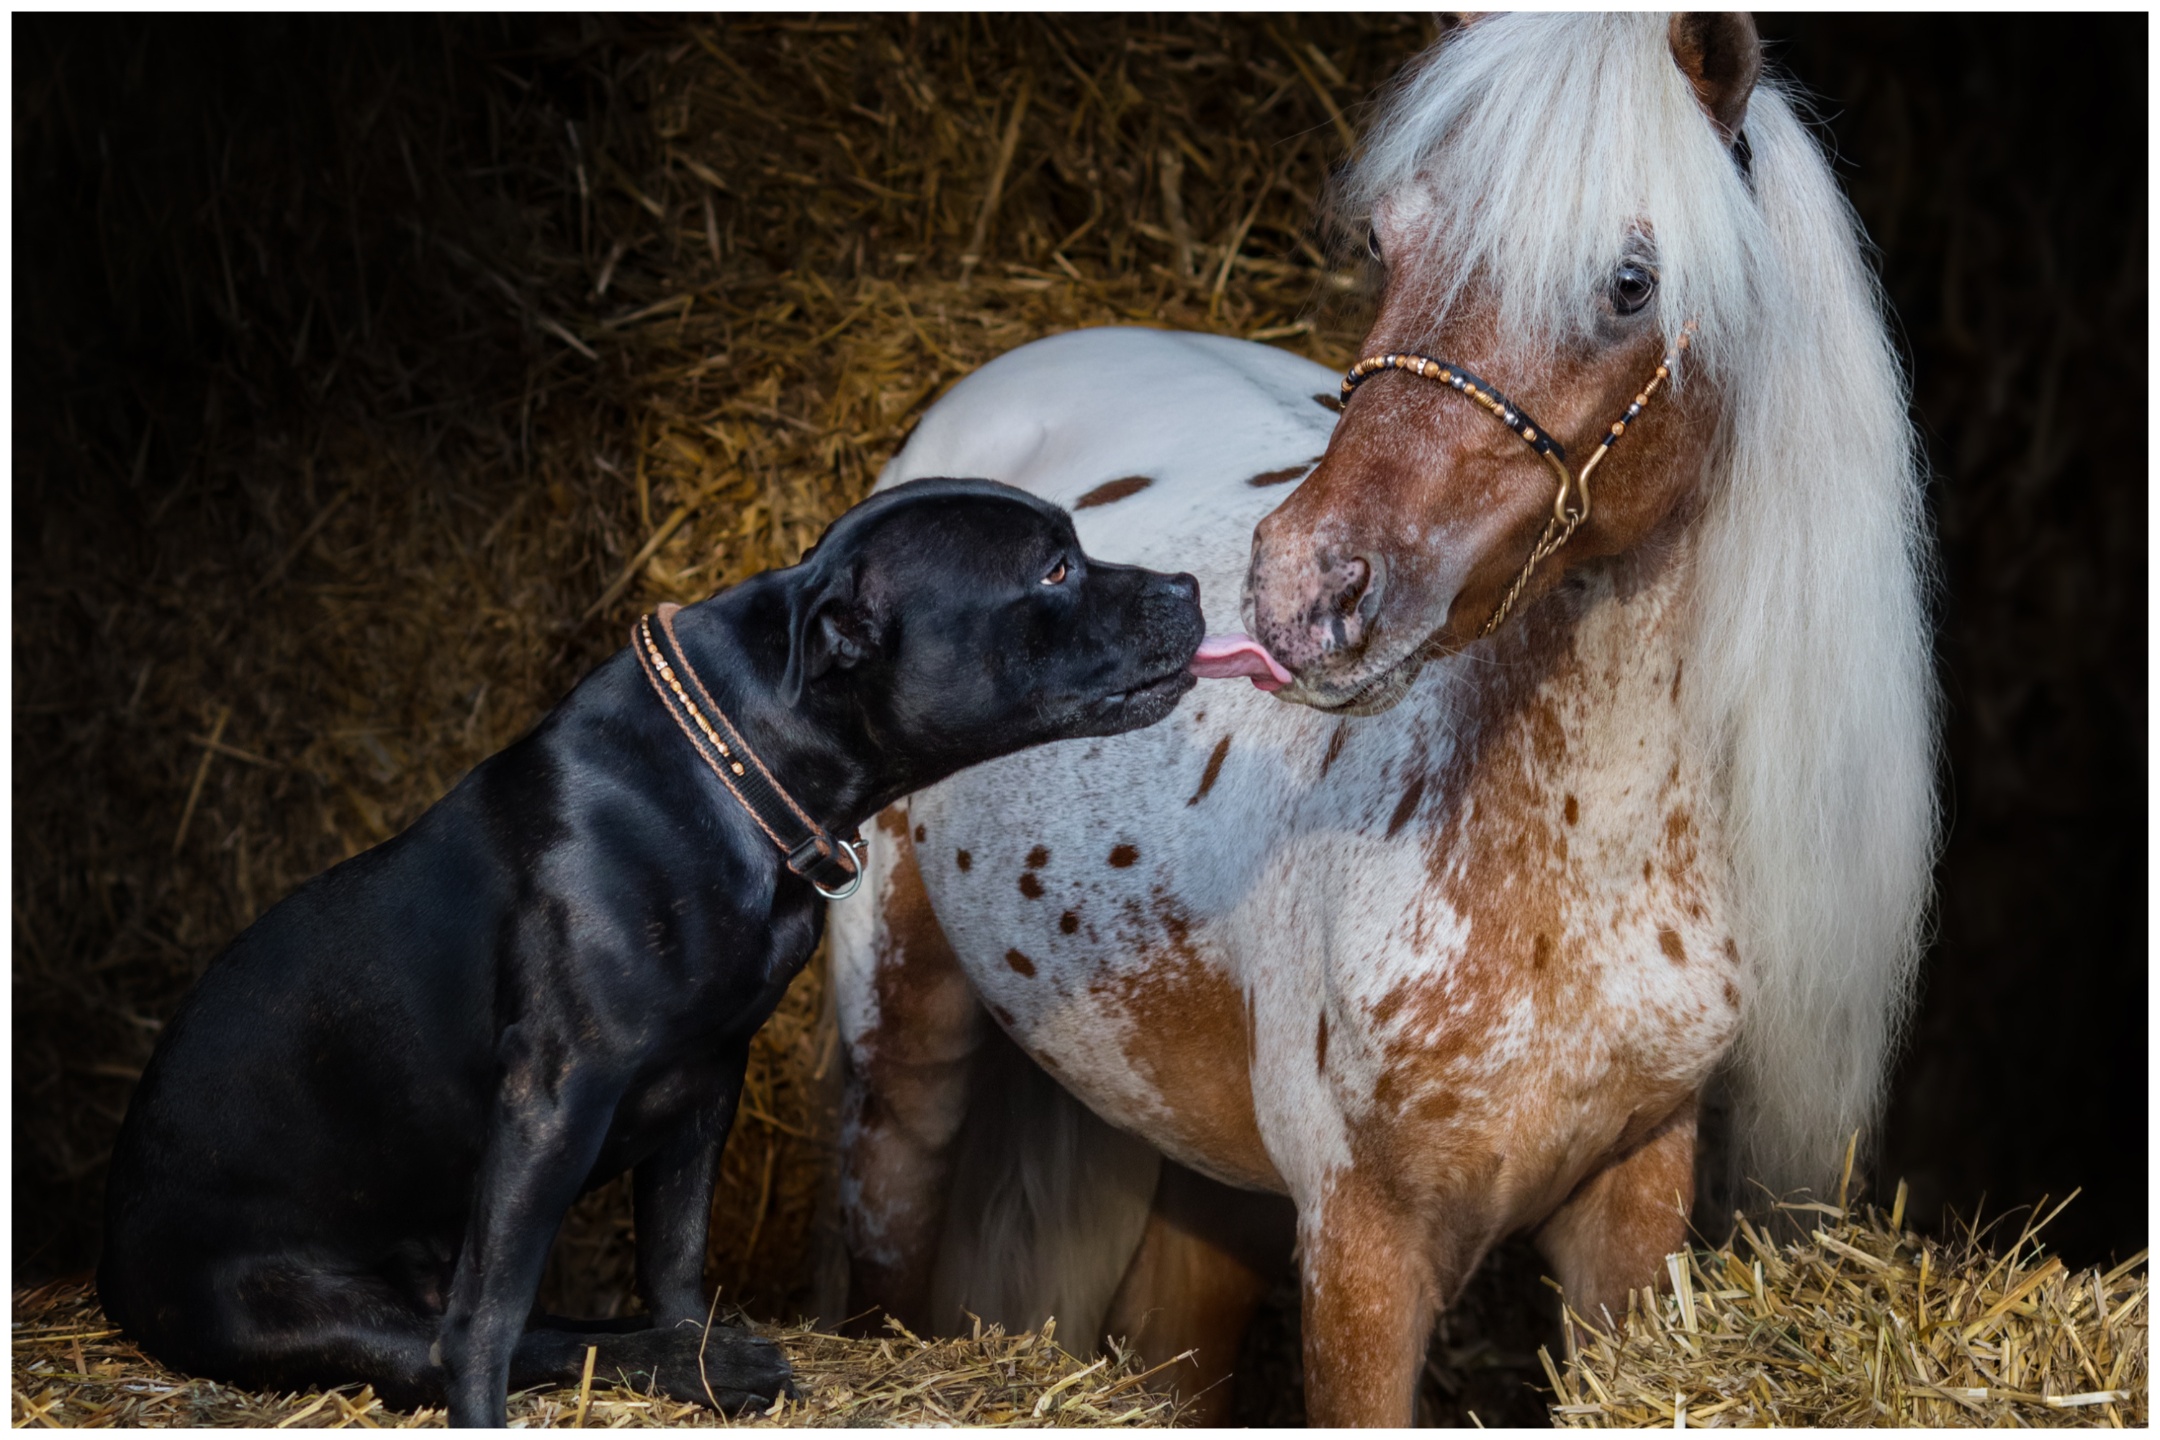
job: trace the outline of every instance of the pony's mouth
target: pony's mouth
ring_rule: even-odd
[[[1333,714],[1367,716],[1383,713],[1401,701],[1419,676],[1429,656],[1422,647],[1367,679],[1345,694],[1320,693],[1301,681],[1291,696],[1316,709]]]

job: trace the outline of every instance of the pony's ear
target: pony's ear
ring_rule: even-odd
[[[865,599],[858,594],[852,575],[841,575],[798,596],[790,615],[789,655],[779,687],[778,699],[787,706],[798,705],[808,685],[833,669],[852,668],[875,650],[874,622]]]
[[[1761,44],[1753,19],[1748,13],[1674,13],[1668,35],[1675,62],[1691,83],[1698,100],[1718,128],[1724,141],[1730,146],[1740,134],[1750,97],[1761,72]]]

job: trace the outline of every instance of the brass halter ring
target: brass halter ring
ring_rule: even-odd
[[[1565,543],[1590,516],[1589,477],[1672,372],[1689,345],[1695,326],[1691,320],[1684,326],[1671,351],[1617,421],[1613,422],[1579,473],[1569,471],[1564,446],[1498,390],[1463,367],[1414,352],[1393,353],[1363,358],[1350,368],[1342,381],[1341,398],[1345,406],[1360,383],[1383,370],[1397,370],[1442,383],[1476,402],[1532,448],[1558,478],[1553,512],[1537,545],[1478,636],[1490,636],[1504,620],[1537,566]]]

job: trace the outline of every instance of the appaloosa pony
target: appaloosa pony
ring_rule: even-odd
[[[1746,18],[1528,14],[1482,18],[1452,32],[1397,85],[1340,194],[1386,269],[1376,323],[1347,379],[1266,346],[1121,328],[1055,336],[990,363],[935,406],[880,483],[928,474],[993,475],[1070,506],[1092,553],[1197,573],[1216,630],[1243,588],[1246,639],[1210,642],[1201,664],[1285,685],[1206,684],[1156,729],[1040,750],[962,774],[880,817],[865,894],[834,911],[835,967],[850,1065],[843,1192],[857,1300],[930,1326],[1057,1317],[1068,1344],[1127,1334],[1154,1358],[1198,1346],[1196,1389],[1226,1374],[1274,1253],[1300,1267],[1307,1410],[1316,1423],[1405,1423],[1434,1315],[1501,1237],[1530,1231],[1578,1308],[1619,1307],[1682,1243],[1704,1087],[1721,1076],[1745,1174],[1776,1190],[1823,1181],[1873,1110],[1910,988],[1937,829],[1921,483],[1902,381],[1853,215]]]

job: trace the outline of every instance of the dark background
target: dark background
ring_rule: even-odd
[[[1911,1044],[1893,1080],[1879,1174],[1909,1180],[1918,1214],[2025,1203],[2085,1187],[2054,1227],[2054,1240],[2076,1264],[2136,1250],[2147,1237],[2146,703],[2147,282],[2145,17],[2139,16],[1764,16],[1758,20],[1774,57],[1819,95],[1848,189],[1881,255],[1882,275],[1908,349],[1942,552],[1938,653],[1945,697],[1947,847],[1939,869],[1939,936],[1926,961]]]
[[[144,693],[133,672],[107,674],[86,702],[69,677],[93,671],[123,607],[83,596],[82,555],[138,569],[145,605],[245,608],[249,594],[192,592],[150,553],[213,522],[190,490],[208,454],[286,443],[262,418],[303,406],[317,429],[431,413],[447,397],[520,383],[533,342],[475,275],[441,284],[458,260],[413,238],[421,228],[488,238],[509,253],[551,200],[448,177],[484,174],[501,94],[544,96],[557,114],[602,131],[636,99],[634,58],[655,27],[558,19],[75,19],[17,18],[14,86],[14,1247],[17,1283],[92,1263],[103,1159],[149,1024],[170,1010],[173,969],[201,963],[231,931],[148,935],[142,920],[171,889],[230,884],[232,870],[166,862],[172,788],[194,751],[126,771]],[[1945,696],[1948,841],[1939,872],[1938,931],[1882,1140],[1877,1193],[1905,1177],[1919,1223],[2085,1190],[2050,1232],[2074,1265],[2126,1254],[2147,1242],[2146,930],[2146,17],[1761,16],[1771,59],[1814,92],[1844,180],[1874,241],[1910,365],[1943,555],[1937,650]],[[549,425],[603,431],[621,417],[598,380],[591,401],[429,419],[427,464],[487,457],[505,475],[532,474]],[[238,224],[234,170],[275,165],[282,185],[248,191],[262,213]],[[419,155],[365,142],[388,116],[427,140]],[[335,681],[343,656],[302,646],[288,662]],[[239,921],[277,893],[275,869],[234,906]],[[530,662],[531,683],[559,686],[560,656]],[[236,632],[210,627],[174,644],[215,648]],[[338,856],[297,849],[290,880]],[[612,47],[630,60],[597,69],[589,57]],[[311,277],[306,293],[277,291],[288,273]]]

